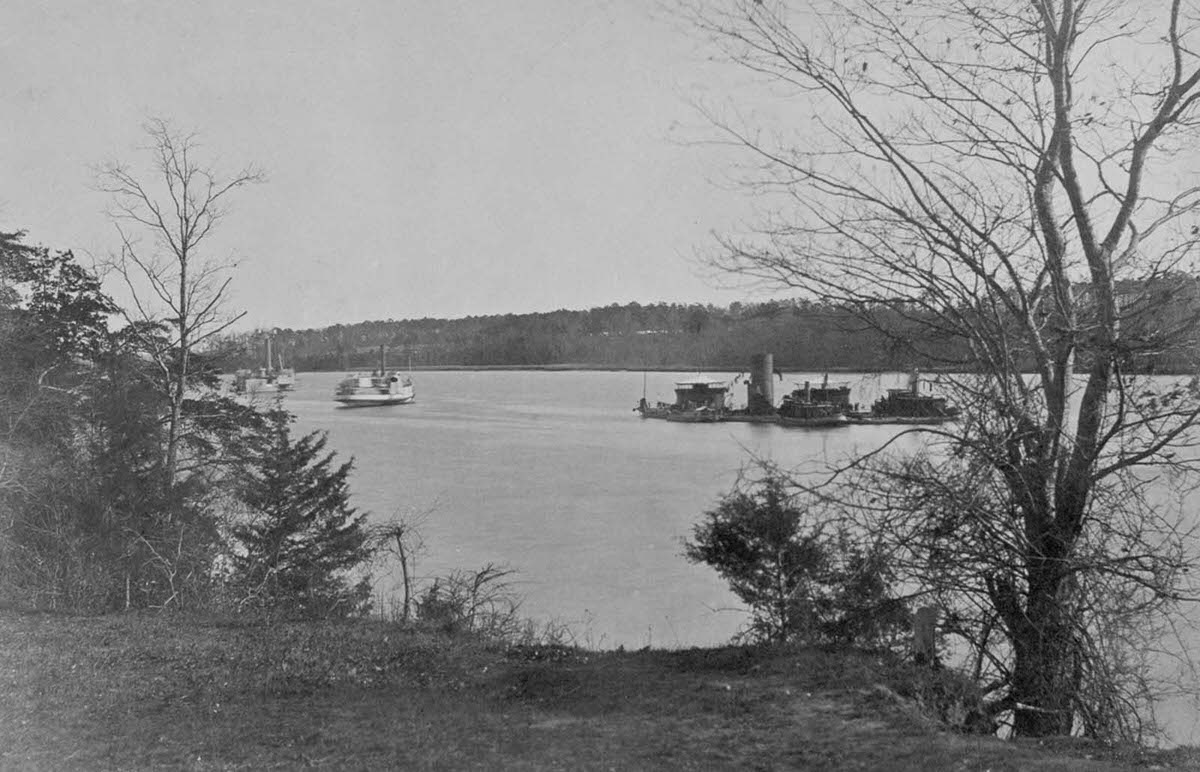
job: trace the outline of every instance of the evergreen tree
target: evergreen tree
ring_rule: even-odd
[[[800,637],[814,636],[820,628],[829,603],[828,577],[832,568],[829,540],[818,523],[788,495],[783,478],[770,475],[758,490],[736,490],[723,497],[716,508],[706,513],[703,521],[694,527],[692,540],[685,543],[685,557],[692,562],[710,565],[729,582],[730,588],[751,609],[752,617],[749,633],[752,638],[769,642],[785,642]]]
[[[367,611],[371,587],[366,577],[352,586],[349,572],[370,556],[364,522],[367,516],[350,507],[348,481],[354,461],[335,465],[335,452],[325,452],[327,438],[323,432],[313,432],[297,440],[292,438],[289,425],[293,417],[280,409],[268,414],[269,428],[263,432],[254,457],[242,477],[239,495],[249,510],[248,517],[231,530],[240,549],[234,560],[234,582],[246,600],[286,614],[307,617],[348,616]]]
[[[692,539],[684,543],[684,558],[713,567],[729,584],[730,589],[750,608],[751,620],[745,633],[751,640],[778,643],[798,641],[809,643],[835,642],[871,646],[890,646],[907,626],[908,609],[895,595],[893,566],[865,535],[847,529],[844,523],[824,518],[810,501],[803,500],[787,478],[771,468],[762,480],[744,482],[718,502],[693,529]]]

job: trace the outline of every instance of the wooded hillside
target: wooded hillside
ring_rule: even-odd
[[[729,307],[695,304],[611,305],[587,310],[438,319],[432,318],[366,321],[318,329],[259,331],[242,334],[229,341],[241,346],[243,366],[260,365],[265,356],[265,338],[272,334],[274,356],[284,355],[286,365],[305,371],[371,368],[377,360],[379,345],[387,346],[390,365],[419,367],[487,367],[570,366],[619,369],[743,369],[752,353],[773,353],[777,367],[786,370],[838,370],[969,369],[973,357],[962,339],[914,339],[909,333],[920,313],[920,308],[880,308],[867,320],[834,306],[802,300],[732,303]],[[1195,278],[1184,278],[1185,293],[1176,282],[1162,308],[1160,323],[1165,327],[1200,310],[1200,295]],[[1189,373],[1196,371],[1195,347],[1160,352],[1144,363],[1147,371]],[[1146,304],[1155,292],[1130,291],[1131,302]]]

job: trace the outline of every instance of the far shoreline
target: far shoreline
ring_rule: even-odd
[[[418,372],[455,371],[535,371],[628,372],[732,372],[747,371],[747,367],[724,367],[718,366],[702,368],[681,365],[636,367],[605,365],[577,364],[547,364],[545,365],[425,365],[391,369]],[[785,367],[777,365],[776,369],[785,375],[789,372],[807,373],[816,372],[841,373],[906,373],[910,370],[900,369],[869,370],[849,367],[836,367],[809,369]],[[329,373],[355,372],[356,368],[345,369],[323,369],[303,370],[298,372]],[[955,371],[951,369],[922,368],[921,372],[933,373],[940,372],[950,373]]]
[[[715,372],[748,372],[748,366],[734,367],[715,366],[704,368],[680,365],[635,367],[578,363],[523,365],[416,365],[409,367],[391,369],[417,372],[498,371],[601,372],[683,372],[692,373]],[[848,367],[844,366],[806,369],[802,367],[796,368],[777,364],[775,368],[779,375],[793,373],[882,374],[908,374],[913,368],[877,369]],[[1138,376],[1156,376],[1197,377],[1197,373],[1180,371],[1157,371],[1152,373],[1129,373]],[[933,374],[966,374],[962,369],[941,367],[916,368],[922,373]],[[302,370],[298,372],[321,373],[361,372],[368,368]],[[1031,371],[1023,374],[1029,377],[1037,374]]]

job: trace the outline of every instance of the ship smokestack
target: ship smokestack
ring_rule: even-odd
[[[918,370],[914,368],[910,376],[910,390],[913,396],[919,396],[919,387],[920,379]]]
[[[750,380],[747,386],[747,404],[748,412],[756,415],[775,413],[775,404],[772,379],[774,371],[773,354],[765,353],[751,356],[750,373]]]

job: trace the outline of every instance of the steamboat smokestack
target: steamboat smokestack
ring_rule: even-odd
[[[750,372],[750,381],[747,386],[747,404],[748,412],[755,415],[771,414],[775,412],[775,403],[773,389],[773,376],[774,372],[773,355],[768,353],[754,355],[751,357]]]

